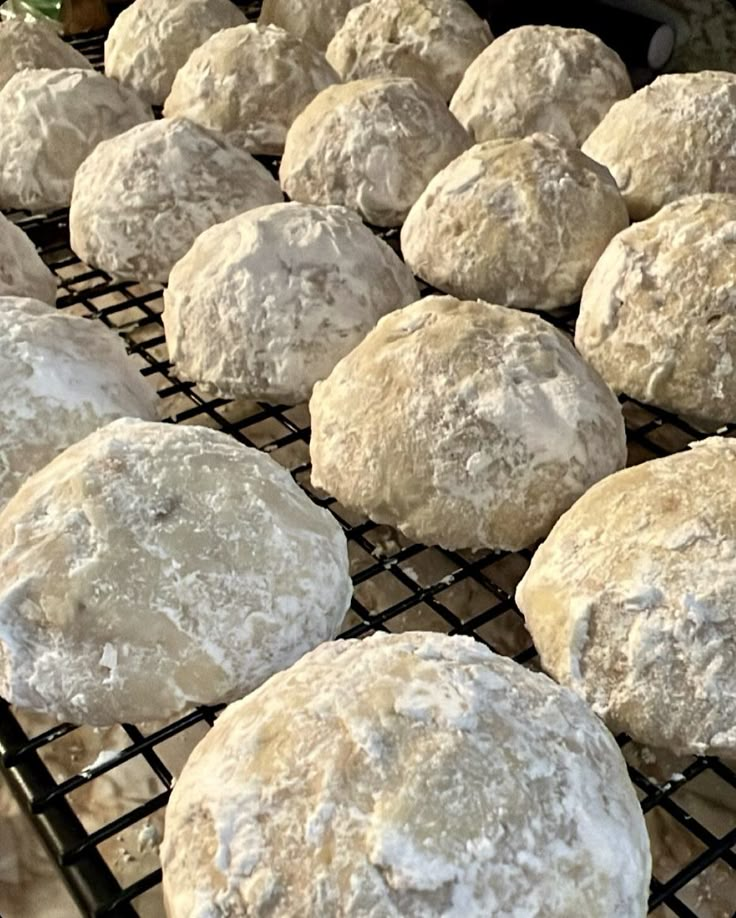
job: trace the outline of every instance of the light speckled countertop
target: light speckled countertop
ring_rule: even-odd
[[[691,35],[684,40],[678,35],[678,45],[667,70],[675,71],[694,71],[706,69],[727,70],[736,72],[736,9],[726,0],[666,0],[666,5],[682,16]]]

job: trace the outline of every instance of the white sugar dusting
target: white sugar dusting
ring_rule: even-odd
[[[573,694],[466,639],[417,632],[325,644],[224,712],[186,766],[169,804],[162,854],[165,893],[172,918],[186,915],[198,898],[256,918],[276,914],[468,915],[573,914],[573,904],[592,912],[645,916],[650,866],[645,824],[618,747],[602,725]]]

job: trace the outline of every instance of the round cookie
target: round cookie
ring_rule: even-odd
[[[347,610],[351,593],[345,536],[332,515],[313,504],[284,469],[265,454],[242,445],[225,434],[198,426],[159,424],[123,419],[101,429],[68,449],[28,481],[0,515],[0,695],[12,703],[73,721],[97,725],[165,718],[196,704],[213,704],[238,698],[321,642],[334,636]]]
[[[489,27],[464,0],[372,0],[352,10],[327,48],[326,57],[344,81],[387,75],[406,76],[427,84],[445,99],[451,98],[468,66],[486,47],[492,39]]]
[[[400,235],[404,257],[416,275],[441,290],[466,299],[482,298],[502,305],[549,310],[577,301],[586,280],[610,239],[628,225],[627,209],[608,171],[550,135],[535,134],[525,138],[490,141],[471,148],[434,177],[410,211]]]
[[[365,0],[264,0],[258,22],[265,25],[272,24],[291,32],[321,50],[326,49],[331,39],[343,23],[348,12],[353,8],[365,2]]]
[[[612,240],[585,285],[574,343],[585,357],[616,391],[688,418],[703,427],[713,429],[736,420],[736,243],[736,195],[706,194],[687,197],[666,206],[654,216],[623,231]]]
[[[469,65],[451,102],[450,110],[478,142],[513,137],[522,137],[538,132],[550,133],[569,146],[579,147],[614,103],[630,95],[632,88],[626,67],[620,57],[595,35],[583,30],[546,25],[529,25],[513,29],[498,38]]]
[[[3,399],[0,405],[0,510],[30,475],[42,468],[64,449],[110,421],[130,415],[154,421],[158,416],[158,399],[153,389],[142,377],[134,360],[128,357],[122,339],[99,322],[68,315],[36,300],[15,297],[0,297],[0,377],[3,381]]]
[[[716,436],[696,444],[692,450],[650,461],[613,475],[596,485],[565,514],[537,552],[516,594],[546,671],[584,697],[615,732],[624,731],[638,742],[684,754],[735,756],[736,745],[736,441]]]
[[[292,404],[307,400],[316,381],[325,378],[344,355],[357,345],[383,315],[418,298],[419,291],[410,271],[387,244],[375,236],[350,210],[334,206],[322,207],[292,203],[261,207],[207,230],[174,269],[165,296],[164,324],[170,356],[180,372],[203,386],[226,396],[242,396]]]
[[[288,134],[280,171],[281,186],[292,199],[322,204],[341,204],[356,210],[367,222],[380,226],[399,226],[432,177],[471,145],[469,137],[450,113],[439,95],[410,78],[388,77],[351,82],[330,87],[319,94],[295,120]]]
[[[105,45],[105,74],[132,88],[151,104],[162,105],[170,91],[175,76],[184,65],[192,52],[218,31],[244,24],[246,20],[242,12],[228,0],[136,0],[131,5],[121,11],[110,29]]]
[[[0,298],[13,296],[33,298],[49,304],[55,304],[57,286],[55,277],[42,260],[31,241],[22,230],[0,214]]]
[[[623,466],[627,455],[622,411],[613,393],[559,331],[537,316],[481,302],[431,296],[386,316],[315,390],[310,403],[312,482],[350,508],[359,510],[378,523],[394,526],[413,540],[452,549],[522,549],[546,535],[562,513],[595,482]]]
[[[19,71],[0,91],[0,123],[4,126],[0,134],[0,207],[26,209],[33,211],[51,210],[69,205],[76,169],[97,144],[153,117],[152,110],[131,91],[94,71],[78,69],[40,69]]]
[[[193,53],[177,75],[164,107],[165,117],[181,116],[228,135],[233,142],[256,154],[277,155],[282,153],[288,129],[296,117],[321,90],[338,81],[338,77],[318,50],[282,29],[252,23],[217,33]]]
[[[645,219],[670,202],[687,195],[703,192],[736,192],[736,122],[732,117],[736,101],[736,74],[714,71],[704,71],[699,73],[671,74],[658,77],[653,83],[614,105],[583,145],[583,152],[609,169],[618,184],[633,220]]]
[[[37,21],[29,21],[17,19],[0,20],[0,90],[18,72],[25,69],[36,69],[40,68],[57,69],[69,68],[92,69],[88,59],[49,28]]]
[[[425,918],[504,915],[586,916],[644,918],[651,860],[643,817],[616,742],[582,702],[572,694],[466,637],[411,632],[325,644],[224,712],[185,765],[168,805],[162,854],[164,895],[169,918],[205,918],[215,900],[224,914],[274,918],[350,915]]]
[[[98,145],[77,171],[69,218],[72,249],[83,261],[103,270],[115,278],[165,282],[173,265],[184,256],[198,236],[207,228],[255,207],[284,200],[278,183],[252,156],[229,142],[227,138],[184,119],[164,119],[134,127],[122,135]]]

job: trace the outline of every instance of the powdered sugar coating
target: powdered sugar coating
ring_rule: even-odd
[[[573,694],[465,637],[412,632],[323,645],[225,712],[190,757],[173,792],[167,811],[162,857],[167,914],[173,918],[204,918],[215,914],[277,918],[289,916],[357,915],[373,918],[481,918],[491,915],[568,918],[574,916],[644,918],[651,861],[643,818],[618,747],[602,725]]]
[[[364,2],[364,0],[263,0],[259,21],[262,25],[273,24],[291,32],[321,50],[325,49],[351,9]]]
[[[280,171],[281,186],[292,199],[322,204],[340,204],[356,210],[367,222],[382,226],[399,226],[432,177],[470,145],[470,138],[450,113],[439,95],[412,79],[396,77],[355,81],[331,87],[320,93],[295,120],[288,134]]]
[[[654,216],[623,231],[612,240],[585,285],[576,330],[576,346],[617,392],[624,392],[634,398],[684,416],[711,430],[736,419],[736,195],[706,194],[683,198],[666,206]]]
[[[436,175],[409,213],[401,233],[402,251],[414,273],[441,290],[467,299],[482,298],[495,303],[523,308],[552,309],[578,301],[588,276],[611,238],[629,224],[626,207],[609,172],[576,150],[568,148],[549,134],[534,134],[526,138],[491,141],[474,146]]]
[[[483,51],[492,39],[489,27],[464,0],[372,0],[349,11],[344,23],[327,47],[326,58],[344,80],[390,75],[411,77],[428,85],[447,100],[452,96],[469,64]]]
[[[632,219],[643,219],[652,215],[666,204],[689,194],[709,192],[736,192],[736,123],[732,117],[736,101],[736,74],[714,71],[704,71],[699,73],[671,74],[658,77],[653,83],[614,105],[583,145],[583,152],[609,168],[627,204]]]
[[[118,278],[165,282],[173,265],[182,258],[203,231],[248,209],[284,200],[278,184],[258,161],[223,137],[184,119],[166,119],[138,126],[111,140],[98,145],[77,171],[69,218],[72,249],[82,260]]]
[[[141,376],[135,362],[127,356],[123,340],[99,322],[66,315],[36,300],[14,297],[0,297],[0,371],[4,395],[0,409],[0,510],[30,475],[42,468],[64,449],[110,421],[125,416],[137,416],[152,420],[158,418],[158,400],[154,391]]]
[[[108,425],[70,448],[26,483],[0,516],[0,694],[11,702],[76,722],[100,724],[168,717],[194,704],[228,701],[241,696],[338,630],[351,596],[346,541],[334,517],[311,502],[282,467],[261,452],[243,446],[225,434],[200,427],[160,424],[124,419]]]
[[[38,21],[30,21],[16,18],[7,20],[0,20],[0,90],[14,74],[22,70],[43,68],[54,69],[71,68],[91,69],[92,66],[85,56],[68,43],[63,41],[55,32]]]
[[[495,548],[518,550],[545,536],[559,516],[593,483],[624,465],[626,452],[622,411],[612,392],[557,329],[535,316],[481,302],[461,302],[451,297],[429,297],[382,318],[375,329],[316,386],[310,403],[312,482],[338,499],[343,505],[364,512],[376,522],[394,526],[416,541],[451,548]]]
[[[169,94],[175,75],[184,65],[192,52],[218,31],[245,24],[245,15],[229,0],[137,0],[121,11],[111,27],[105,45],[105,74],[134,89],[148,103],[161,105]]]
[[[639,742],[685,754],[734,756],[736,744],[736,440],[716,437],[699,442],[691,451],[657,459],[615,474],[595,486],[565,514],[539,549],[517,591],[517,600],[548,672],[583,696],[615,732],[623,730]]]
[[[631,94],[632,87],[624,62],[595,35],[583,30],[546,25],[529,25],[507,31],[470,64],[450,104],[450,109],[478,142],[513,137],[522,137],[538,132],[552,134],[568,146],[577,147],[585,140],[615,102]]]
[[[153,119],[152,110],[132,92],[92,70],[66,68],[57,70],[44,69],[20,71],[0,91],[0,123],[4,124],[0,137],[0,207],[39,211],[69,206],[76,169],[98,143],[121,133],[135,125]]]
[[[325,378],[340,359],[359,343],[381,316],[418,298],[419,291],[411,273],[387,244],[373,235],[351,211],[340,207],[322,207],[292,203],[261,207],[207,230],[174,269],[165,296],[164,322],[170,355],[180,372],[217,393],[295,404],[308,398],[316,381]]]
[[[319,92],[339,79],[320,51],[280,28],[251,23],[217,33],[196,50],[178,73],[164,107],[166,117],[182,116],[228,135],[234,143],[256,154],[277,155],[282,153],[287,132],[295,118]]]
[[[21,229],[0,214],[0,297],[24,296],[52,304],[56,301],[56,279],[38,254],[34,245]]]

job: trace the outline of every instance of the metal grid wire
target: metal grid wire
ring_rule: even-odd
[[[66,211],[48,216],[8,215],[28,233],[60,281],[58,308],[90,316],[122,334],[163,401],[168,422],[203,424],[224,430],[244,444],[262,449],[284,465],[313,499],[336,515],[348,538],[355,593],[342,637],[360,637],[378,630],[398,632],[417,628],[469,635],[529,666],[536,666],[536,655],[513,599],[515,587],[527,567],[532,552],[504,553],[455,552],[412,544],[397,533],[350,512],[310,486],[308,454],[309,428],[306,406],[288,407],[206,398],[194,384],[176,377],[167,356],[160,316],[163,307],[160,287],[117,282],[80,262],[69,248]],[[177,771],[167,750],[177,743],[190,747],[213,722],[218,709],[200,708],[169,724],[148,727],[120,726],[103,741],[114,750],[86,767],[74,766],[74,741],[79,729],[69,725],[47,725],[0,702],[0,767],[84,914],[97,916],[161,914],[160,874],[155,855],[122,857],[126,870],[120,870],[120,850],[131,849],[130,836],[161,817]],[[736,773],[714,757],[660,764],[659,772],[649,751],[619,737],[651,830],[668,841],[665,853],[656,854],[649,910],[658,916],[727,918],[736,899]],[[703,435],[678,418],[624,399],[630,464],[675,452]],[[145,792],[143,800],[100,825],[81,815],[77,803],[80,793],[131,768]],[[101,65],[101,34],[73,41],[96,64]],[[563,310],[551,320],[570,333],[574,326],[575,310]],[[391,245],[398,246],[396,230],[380,233]]]

